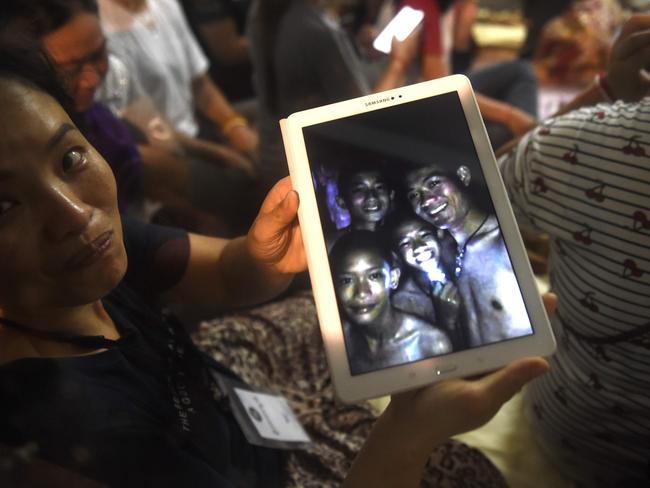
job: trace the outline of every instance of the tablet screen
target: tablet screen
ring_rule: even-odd
[[[458,95],[452,92],[302,128],[312,173],[351,373],[356,375],[532,334],[533,330],[522,296]]]

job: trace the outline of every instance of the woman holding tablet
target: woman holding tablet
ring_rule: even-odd
[[[233,379],[225,367],[203,356],[180,325],[160,313],[158,306],[173,300],[240,306],[269,299],[285,289],[294,273],[306,267],[300,231],[295,219],[299,199],[287,180],[281,181],[269,194],[247,236],[229,241],[121,220],[117,207],[114,179],[105,161],[87,142],[55,98],[56,86],[38,78],[3,54],[0,69],[1,138],[0,149],[0,351],[0,444],[13,450],[24,446],[18,464],[1,463],[0,482],[17,475],[26,455],[31,461],[25,469],[33,485],[69,486],[189,486],[193,487],[286,486],[289,454],[248,443],[215,377]],[[474,428],[489,419],[523,384],[547,370],[545,360],[524,359],[476,381],[454,380],[395,396],[385,413],[379,419],[349,472],[344,486],[418,486],[422,476],[452,482],[434,461],[422,472],[432,450],[454,434]],[[459,474],[476,486],[498,486],[502,481],[494,469],[474,455],[474,467]],[[436,456],[442,456],[453,444],[443,444]],[[323,486],[316,477],[311,479],[312,486]]]

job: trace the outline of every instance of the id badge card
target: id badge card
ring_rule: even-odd
[[[212,369],[211,373],[223,393],[227,396],[230,409],[248,441],[254,445],[271,448],[290,449],[304,449],[311,443],[311,439],[298,420],[285,398],[281,395],[261,390],[224,376]]]

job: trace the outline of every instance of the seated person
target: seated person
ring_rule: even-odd
[[[0,13],[3,20],[2,39],[8,44],[11,37],[18,38],[12,43],[18,49],[24,49],[22,34],[26,43],[32,38],[50,45],[48,49],[52,61],[56,64],[61,81],[74,99],[74,106],[78,123],[83,129],[88,139],[104,154],[115,176],[118,186],[118,199],[120,211],[124,213],[136,211],[143,203],[144,181],[144,169],[142,160],[127,127],[114,117],[105,105],[94,101],[95,92],[105,75],[108,68],[108,57],[105,44],[79,46],[77,50],[88,49],[89,54],[84,52],[74,56],[61,46],[60,36],[49,35],[62,26],[54,21],[48,12],[38,12],[44,15],[36,15],[36,10],[32,10],[29,2],[9,2],[2,2]],[[63,14],[64,24],[67,20],[67,15]]]
[[[106,40],[101,30],[95,3],[84,0],[73,0],[63,3],[52,0],[8,0],[0,5],[0,11],[6,23],[2,30],[5,36],[23,35],[43,45],[58,72],[63,84],[74,100],[78,120],[85,135],[106,158],[114,172],[118,187],[118,201],[122,212],[146,219],[150,217],[145,198],[162,204],[164,213],[179,225],[192,230],[213,234],[224,231],[224,223],[214,216],[194,205],[188,197],[188,160],[171,140],[171,134],[169,130],[162,135],[160,130],[155,131],[158,136],[135,139],[128,125],[119,120],[104,103],[96,101],[97,93],[104,90],[106,78],[123,68],[121,62],[106,51]],[[231,158],[225,151],[218,163],[237,164],[243,157]],[[121,86],[131,83],[129,91],[138,92],[131,79],[120,79]]]
[[[398,286],[401,270],[394,264],[390,251],[383,249],[375,233],[367,231],[354,231],[340,238],[334,246],[330,254],[332,273],[340,310],[344,319],[343,326],[352,375],[397,365],[452,351],[448,336],[437,327],[414,315],[392,308],[391,295]]]
[[[208,62],[191,31],[181,8],[175,0],[99,0],[98,4],[102,26],[108,38],[109,49],[120,57],[135,75],[158,109],[179,133],[194,139],[199,133],[199,126],[195,113],[195,109],[201,112],[209,122],[220,129],[218,136],[223,135],[235,149],[250,157],[256,156],[257,146],[257,135],[248,125],[245,119],[235,111],[229,102],[210,78],[208,72]]]
[[[404,272],[398,289],[392,296],[392,305],[399,310],[418,316],[444,330],[451,340],[455,350],[466,347],[467,339],[461,336],[461,329],[458,325],[460,300],[458,290],[446,268],[444,255],[450,256],[453,252],[443,232],[409,212],[398,212],[392,216],[387,226],[393,249],[404,264],[401,268]]]
[[[254,98],[255,94],[252,85],[252,66],[250,56],[250,44],[245,32],[245,27],[251,0],[182,0],[182,4],[187,15],[188,20],[197,38],[210,60],[210,74],[217,85],[221,88],[228,99],[234,102]]]
[[[524,133],[535,125],[537,110],[537,81],[531,64],[521,60],[514,60],[495,64],[487,67],[464,72],[471,80],[493,149],[497,149],[513,137]],[[453,7],[462,22],[456,22],[457,30],[453,33],[456,40],[464,39],[465,46],[456,46],[467,50],[468,32],[476,6],[476,0],[401,0],[400,6],[408,6],[423,11],[425,15],[423,19],[420,67],[422,80],[436,79],[452,74],[444,53],[442,38],[441,15],[447,9]],[[463,18],[466,14],[470,18]]]
[[[287,287],[294,273],[306,267],[297,215],[298,198],[286,178],[270,193],[247,236],[229,241],[119,219],[114,178],[108,165],[81,134],[58,101],[70,105],[52,77],[34,72],[43,65],[26,59],[35,52],[29,49],[24,57],[0,53],[0,124],[3,128],[0,149],[0,256],[12,258],[0,260],[0,478],[3,482],[21,471],[36,486],[163,486],[222,487],[245,486],[280,486],[294,468],[278,450],[251,445],[242,432],[220,386],[209,373],[234,378],[227,368],[201,353],[178,322],[160,312],[158,306],[172,301],[211,302],[235,308],[270,299]],[[528,381],[546,371],[547,363],[542,358],[527,358],[475,381],[451,380],[395,396],[370,433],[348,472],[342,487],[390,486],[417,487],[423,478],[439,484],[451,470],[442,464],[428,462],[433,447],[445,444],[449,436],[479,426]],[[504,487],[504,482],[480,455],[468,453],[477,469],[468,469],[457,456],[454,464],[463,468],[448,482],[456,484],[471,478],[473,483]],[[6,447],[21,454],[6,463]],[[61,471],[77,473],[62,484]],[[317,476],[305,479],[303,484],[320,485]]]
[[[455,280],[462,300],[465,333],[470,347],[528,334],[530,330],[529,320],[523,302],[516,300],[511,302],[510,297],[520,292],[499,227],[497,219],[490,204],[481,205],[469,196],[483,191],[470,192],[471,173],[467,166],[459,166],[455,172],[451,172],[442,165],[433,163],[407,172],[405,179],[407,198],[416,214],[437,228],[448,232],[454,239],[456,246],[453,268]]]
[[[237,111],[208,74],[209,64],[191,31],[177,0],[98,0],[99,17],[108,41],[109,50],[118,56],[127,66],[130,73],[137,79],[159,113],[170,123],[183,147],[191,157],[189,172],[189,193],[194,204],[226,220],[231,228],[242,233],[251,223],[264,195],[257,178],[258,137],[244,116]],[[226,142],[229,150],[237,154],[238,158],[227,157],[226,161],[234,161],[233,168],[213,167],[214,157],[224,153],[222,142]]]
[[[260,169],[263,181],[274,181],[287,174],[287,165],[277,120],[294,112],[400,86],[406,81],[406,61],[412,58],[417,47],[418,34],[411,35],[403,42],[393,41],[393,48],[389,60],[378,81],[371,87],[365,76],[357,54],[347,35],[331,11],[336,11],[339,5],[332,3],[315,2],[308,0],[256,0],[252,7],[248,30],[254,71],[254,85],[258,95],[261,160]]]
[[[556,354],[552,357],[552,375],[528,388],[524,398],[529,421],[539,444],[557,467],[578,486],[601,487],[649,485],[648,461],[650,457],[650,425],[647,414],[650,404],[648,388],[650,292],[650,175],[647,156],[650,121],[650,86],[646,70],[650,62],[650,15],[637,15],[623,27],[621,37],[613,44],[606,81],[596,80],[561,114],[544,122],[539,128],[527,134],[500,162],[503,178],[520,223],[551,235],[549,267],[550,287],[559,297],[558,313],[550,318],[558,341]]]

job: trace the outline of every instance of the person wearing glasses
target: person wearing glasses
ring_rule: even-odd
[[[1,29],[4,37],[27,38],[37,41],[44,47],[55,67],[61,83],[73,99],[76,121],[94,146],[100,150],[113,170],[117,182],[120,211],[135,216],[148,219],[152,214],[144,204],[145,199],[158,202],[157,207],[163,206],[158,216],[165,214],[166,221],[188,229],[210,234],[222,233],[227,227],[219,215],[192,201],[189,191],[190,167],[190,154],[182,145],[169,126],[146,99],[138,81],[121,60],[107,51],[107,40],[102,31],[99,21],[97,3],[93,0],[8,0],[0,4]],[[223,145],[212,144],[203,155],[206,159],[247,171],[251,169],[249,160]]]

